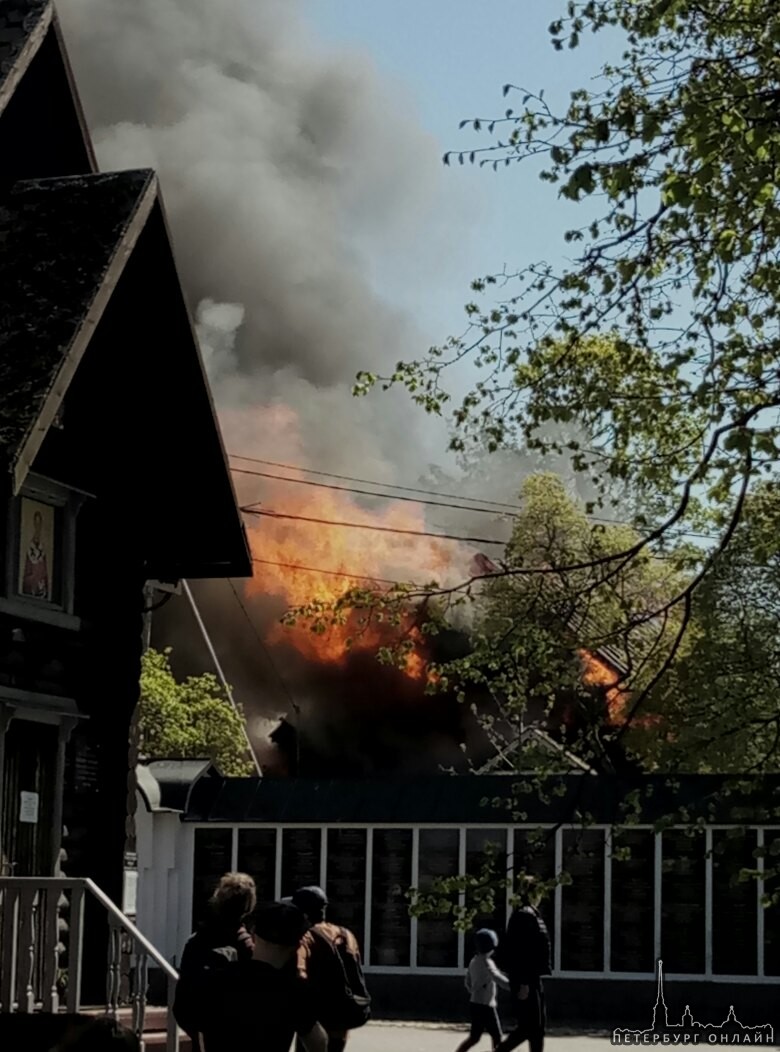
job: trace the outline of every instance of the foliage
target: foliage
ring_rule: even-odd
[[[735,773],[780,771],[780,709],[777,702],[780,683],[780,492],[775,486],[761,486],[746,504],[742,520],[730,545],[719,556],[697,592],[685,651],[670,669],[661,689],[648,705],[661,711],[673,735],[659,737],[654,743],[656,751],[652,761],[664,768]]]
[[[468,304],[469,330],[420,360],[401,363],[382,385],[403,384],[428,412],[443,413],[451,401],[445,382],[451,366],[470,360],[480,372],[477,382],[453,411],[453,448],[498,447],[516,441],[542,453],[565,444],[608,504],[615,483],[628,487],[643,507],[633,523],[647,534],[625,556],[654,551],[675,527],[698,528],[705,511],[717,536],[711,555],[676,598],[681,613],[677,653],[691,616],[693,592],[712,570],[716,552],[727,545],[738,524],[747,494],[776,470],[780,437],[780,199],[777,167],[780,160],[780,10],[774,0],[727,0],[704,4],[697,0],[572,0],[550,27],[554,48],[577,47],[584,32],[610,30],[626,42],[620,60],[603,68],[595,87],[576,89],[563,113],[554,112],[539,94],[506,86],[505,95],[522,94],[522,105],[494,119],[463,123],[492,135],[492,142],[459,156],[499,169],[538,156],[546,161],[542,177],[566,200],[583,205],[589,218],[565,237],[580,255],[562,269],[543,263],[473,283],[483,301]],[[557,437],[554,430],[574,424],[590,437],[586,442]],[[358,377],[357,392],[365,392],[381,378],[366,372]]]
[[[765,481],[776,477],[780,427],[780,8],[774,0],[589,0],[561,0],[562,15],[550,26],[553,48],[577,47],[585,31],[609,31],[624,40],[623,54],[555,113],[542,93],[506,85],[504,94],[523,101],[499,116],[462,123],[491,140],[446,157],[502,169],[541,157],[544,179],[558,196],[578,207],[585,218],[564,236],[577,258],[561,267],[540,263],[474,281],[468,331],[384,377],[367,372],[357,377],[356,394],[402,384],[425,412],[451,413],[454,450],[522,447],[541,455],[566,449],[598,494],[588,513],[615,505],[617,495],[632,494],[615,518],[630,518],[635,533],[599,535],[576,521],[551,567],[516,541],[497,580],[464,582],[460,589],[397,589],[388,594],[352,593],[336,611],[316,611],[321,626],[354,604],[364,619],[421,599],[432,631],[453,603],[468,602],[481,591],[488,599],[468,673],[482,669],[497,690],[540,696],[576,677],[547,629],[566,620],[565,596],[588,595],[612,636],[628,646],[632,703],[620,735],[665,722],[645,760],[692,770],[777,766],[776,554],[769,546],[780,509]],[[515,643],[509,625],[514,604],[530,615],[535,587],[550,619]],[[457,404],[452,401],[448,377],[462,381],[464,362],[478,370],[475,384]],[[664,628],[649,661],[639,622]],[[682,530],[710,534],[688,549],[679,545]],[[618,584],[625,574],[632,585],[625,597]]]
[[[140,753],[146,757],[211,758],[224,774],[238,776],[252,773],[253,767],[247,755],[247,748],[242,727],[243,717],[234,710],[217,679],[211,674],[191,676],[180,682],[175,679],[170,663],[170,649],[160,652],[150,648],[142,657],[141,690],[139,711]]]

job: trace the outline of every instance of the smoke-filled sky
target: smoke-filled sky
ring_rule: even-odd
[[[366,53],[318,43],[291,0],[60,0],[59,7],[67,44],[102,168],[153,167],[159,171],[181,272],[196,317],[230,445],[245,443],[237,452],[258,452],[245,429],[232,435],[229,409],[283,401],[299,411],[305,443],[317,463],[388,474],[382,450],[391,449],[398,469],[413,470],[423,444],[433,446],[430,433],[402,398],[384,401],[383,411],[351,399],[348,391],[358,368],[388,365],[416,353],[436,336],[381,288],[381,259],[397,260],[409,285],[438,284],[453,278],[450,262],[466,246],[475,220],[461,188],[445,176],[436,139],[420,125],[411,95],[385,84]]]
[[[469,280],[488,271],[557,255],[551,234],[566,227],[566,218],[532,172],[514,168],[507,177],[442,166],[441,153],[459,142],[456,123],[473,112],[502,112],[501,86],[507,79],[547,88],[554,61],[544,31],[552,3],[496,0],[485,6],[468,0],[58,0],[57,8],[101,168],[153,167],[159,173],[183,283],[194,313],[229,451],[412,486],[432,463],[447,466],[445,427],[425,417],[400,391],[356,401],[349,392],[358,369],[386,370],[463,328]],[[259,569],[247,595],[254,627],[242,619],[230,591],[215,585],[198,592],[218,648],[249,712],[268,716],[288,705],[258,672],[255,628],[271,640],[273,623],[300,583],[278,568],[286,562],[326,568],[320,588],[340,589],[339,571],[422,580],[468,576],[469,551],[390,534],[323,530],[265,519],[252,539],[255,550],[278,561]],[[384,508],[372,500],[369,509],[396,525],[505,536],[510,526],[473,513],[437,508],[431,517],[407,504]],[[323,505],[323,492],[276,485],[272,506],[309,514],[318,497],[331,518],[356,519],[362,499],[343,496]],[[519,457],[482,473],[470,492],[500,500],[513,499],[529,466]],[[185,607],[172,605],[165,633],[196,671],[204,656]],[[241,497],[265,500],[260,482],[242,479]],[[567,60],[573,87],[581,75]]]
[[[291,454],[254,437],[245,412],[238,428],[228,410],[282,401],[298,411],[308,459],[318,466],[408,480],[428,463],[444,461],[444,435],[400,394],[357,403],[348,393],[358,368],[388,367],[461,329],[469,278],[495,267],[528,259],[551,224],[542,214],[534,172],[503,177],[444,169],[440,154],[458,140],[457,119],[482,107],[502,109],[502,81],[521,78],[537,87],[550,78],[551,58],[545,36],[546,18],[528,11],[547,6],[501,0],[491,6],[489,20],[475,4],[460,0],[59,0],[58,7],[100,164],[105,168],[154,167],[160,173],[180,268],[197,322],[231,450],[283,458]]]

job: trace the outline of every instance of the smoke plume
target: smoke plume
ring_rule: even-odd
[[[58,11],[100,165],[105,169],[153,167],[160,176],[180,273],[192,309],[230,452],[388,481],[410,482],[444,453],[445,440],[400,392],[358,402],[349,393],[359,368],[391,369],[397,360],[416,356],[446,333],[426,333],[407,311],[381,294],[382,260],[400,260],[410,290],[447,277],[447,261],[468,243],[468,225],[457,187],[440,164],[441,147],[417,124],[410,101],[357,54],[322,50],[308,37],[296,0],[58,0]],[[327,724],[345,726],[346,696],[405,721],[397,703],[409,683],[356,655],[325,672],[277,640],[272,657],[266,641],[284,607],[278,581],[259,572],[243,614],[226,582],[200,584],[195,591],[237,695],[245,704],[258,738],[267,732],[266,717],[297,710],[317,716],[318,733],[345,740]],[[451,567],[442,569],[441,552],[407,538],[391,547],[388,534],[354,535],[315,551],[323,532],[265,521],[258,528],[254,551],[268,551],[271,532],[278,559],[341,570],[427,580],[434,574],[460,580],[468,574],[468,553],[451,546]],[[429,524],[420,508],[415,521],[409,504],[391,509],[352,495],[328,513],[339,518],[387,512],[395,525],[497,530],[490,518],[436,509]],[[208,662],[185,600],[175,599],[154,624],[156,641],[174,644],[174,662],[183,671],[201,672]],[[287,486],[269,494],[278,508],[311,508],[318,492]],[[238,479],[242,501],[268,500],[268,485],[248,476]],[[516,495],[521,477],[500,471],[500,499]],[[411,735],[419,737],[419,725],[406,720]],[[383,688],[369,685],[373,668]]]
[[[427,337],[405,313],[384,300],[372,277],[381,258],[403,258],[410,286],[438,273],[463,233],[453,189],[440,168],[440,146],[419,127],[401,90],[385,86],[366,59],[354,53],[322,52],[308,36],[294,0],[61,0],[57,6],[101,168],[112,169],[151,166],[159,172],[183,282],[196,318],[229,445],[247,453],[253,436],[234,431],[228,409],[282,403],[298,411],[309,458],[321,465],[360,465],[385,479],[418,465],[425,424],[402,400],[383,399],[382,411],[348,396],[355,371],[419,353]]]

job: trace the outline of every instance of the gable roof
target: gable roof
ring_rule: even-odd
[[[14,475],[14,489],[17,493],[56,415],[69,384],[157,197],[157,180],[152,171],[141,171],[18,182],[0,205],[0,457]]]
[[[52,22],[53,16],[53,6],[50,0],[0,0],[0,113],[5,107],[17,85],[39,48]]]
[[[97,164],[55,9],[51,0],[0,0],[0,130],[2,141],[0,153],[0,177],[11,181],[23,178],[49,177],[97,171]]]
[[[181,402],[174,414],[152,413],[144,432],[179,466],[177,472],[145,472],[147,498],[158,502],[154,541],[148,553],[148,574],[158,578],[252,576],[251,559],[203,364],[176,269],[156,175],[150,170],[137,171],[21,181],[0,197],[0,468],[11,472],[13,493],[18,493],[41,450],[97,330],[110,304],[142,318],[144,306],[154,315],[156,339],[147,341],[149,355],[161,344],[166,348],[153,385],[154,396],[166,406]],[[149,360],[120,350],[110,342],[96,344],[104,374],[144,377]],[[185,530],[184,490],[195,487],[208,496],[198,531]],[[80,396],[94,402],[101,394],[92,387]],[[117,358],[105,359],[113,347]]]

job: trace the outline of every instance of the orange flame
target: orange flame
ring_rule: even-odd
[[[579,649],[578,654],[583,665],[582,682],[587,686],[596,686],[604,689],[607,707],[607,722],[613,726],[621,725],[626,720],[626,712],[630,696],[625,690],[621,689],[619,676],[609,665],[592,652],[586,649]]]
[[[582,681],[585,685],[603,688],[607,706],[607,723],[611,726],[623,726],[629,718],[628,708],[631,697],[630,693],[621,686],[619,675],[609,664],[589,650],[581,649],[577,652],[583,665]],[[646,714],[632,717],[632,725],[647,730],[658,727],[663,723],[659,714]]]
[[[386,588],[390,582],[420,583],[445,580],[451,570],[469,562],[457,543],[409,535],[264,516],[246,516],[247,530],[255,563],[254,576],[247,586],[249,595],[276,596],[286,609],[311,604],[331,604],[352,588]],[[254,504],[260,510],[275,511],[317,519],[411,531],[428,530],[421,507],[411,503],[389,502],[381,509],[339,490],[237,474],[236,478],[241,505]],[[350,650],[375,651],[397,637],[399,629],[383,623],[360,624],[360,616],[351,616],[345,625],[334,626],[317,635],[304,625],[289,628],[276,623],[267,637],[269,643],[291,643],[308,661],[344,663]],[[260,457],[304,461],[294,410],[278,405],[268,410],[251,412],[252,417],[265,415],[264,427],[270,426],[278,444],[265,443]],[[416,642],[407,660],[405,673],[414,680],[424,680],[427,663],[424,638],[413,625],[414,612],[410,612],[408,622],[400,627]],[[234,466],[302,479],[311,478],[298,468],[279,469],[236,460]],[[249,414],[230,414],[229,432],[251,431]],[[243,441],[239,448],[253,448]]]

